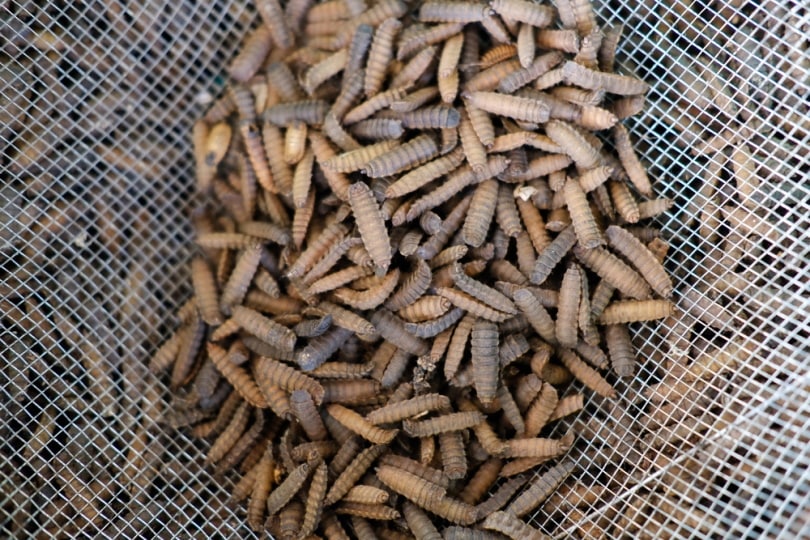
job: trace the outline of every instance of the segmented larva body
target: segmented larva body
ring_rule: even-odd
[[[242,397],[254,407],[262,408],[266,408],[268,405],[258,386],[250,375],[248,371],[235,364],[230,361],[226,350],[212,343],[207,343],[207,350],[208,356],[221,374],[225,377]]]
[[[547,537],[538,530],[532,527],[511,513],[502,511],[492,512],[482,523],[481,526],[486,529],[495,531],[503,534],[514,540],[524,539],[529,540],[542,540]]]
[[[353,502],[369,504],[385,504],[389,499],[389,495],[387,491],[374,486],[361,484],[352,487],[342,499],[345,502]]]
[[[671,296],[673,288],[672,282],[663,266],[648,248],[630,233],[616,225],[610,225],[606,232],[610,246],[621,254],[635,266],[651,286],[655,292],[666,298]]]
[[[548,422],[552,422],[581,410],[584,406],[584,394],[580,393],[577,393],[560,398],[551,416],[549,417]]]
[[[521,495],[514,499],[505,510],[518,517],[524,516],[535,509],[547,499],[562,483],[571,473],[574,468],[574,461],[566,461],[551,468],[533,482]]]
[[[328,486],[327,467],[326,463],[320,463],[317,467],[313,475],[306,501],[305,510],[299,535],[303,538],[312,533],[318,525],[324,506],[324,500]]]
[[[573,251],[576,257],[586,266],[590,268],[611,285],[625,294],[637,299],[644,299],[649,297],[651,293],[650,288],[642,277],[623,262],[603,248],[586,249],[576,246]]]
[[[278,127],[284,127],[295,121],[302,121],[309,125],[317,126],[323,124],[324,120],[329,109],[329,105],[324,101],[316,99],[305,99],[299,101],[276,104],[266,109],[262,116],[264,120]],[[283,142],[278,148],[282,152],[279,156],[283,161]]]
[[[460,431],[474,426],[483,421],[484,417],[479,411],[470,411],[466,412],[448,413],[425,420],[411,420],[407,419],[403,420],[403,430],[409,435],[413,437],[428,437],[454,431]]]
[[[471,205],[462,229],[462,233],[465,243],[474,247],[478,247],[483,244],[488,232],[490,224],[494,215],[497,203],[498,181],[491,179],[483,182],[479,184],[473,196]]]
[[[443,296],[451,301],[454,305],[479,317],[494,322],[502,322],[512,317],[513,314],[502,312],[487,305],[479,301],[474,297],[459,290],[443,287],[437,287],[435,290],[436,294]]]
[[[638,79],[631,77],[610,73],[595,71],[571,61],[566,61],[562,67],[564,81],[568,84],[572,84],[586,89],[597,90],[601,89],[609,93],[613,94],[626,96],[646,93],[649,88],[648,84]]]
[[[287,476],[270,494],[266,500],[266,506],[268,515],[273,516],[282,508],[300,491],[307,479],[311,470],[311,466],[307,461],[294,468]]]
[[[558,395],[556,389],[551,385],[547,383],[543,383],[542,387],[537,395],[526,410],[524,421],[525,425],[524,437],[536,437],[545,426],[549,423],[558,402]]]
[[[295,390],[290,395],[289,401],[291,411],[311,441],[325,440],[328,434],[311,395],[305,390]]]
[[[217,438],[211,446],[206,456],[207,463],[215,464],[220,461],[235,444],[244,432],[249,420],[251,413],[251,409],[248,403],[242,402],[237,408],[235,412],[228,422],[227,426]]]
[[[563,348],[560,352],[560,358],[567,369],[580,381],[586,386],[601,396],[613,399],[616,397],[616,391],[598,372],[583,362],[575,352]]]
[[[538,285],[543,283],[562,259],[571,249],[577,241],[577,237],[573,227],[569,226],[560,233],[537,257],[534,270],[530,276],[531,282]]]
[[[627,129],[622,124],[618,124],[613,127],[612,134],[613,134],[615,147],[622,165],[630,180],[639,192],[648,198],[652,197],[652,187],[645,169],[639,160],[632,146]]]
[[[537,57],[533,59],[529,65],[508,74],[498,83],[497,88],[500,92],[507,93],[512,93],[529,84],[545,74],[562,62],[564,58],[562,53],[558,51],[553,51]],[[549,109],[549,115],[552,115],[550,106],[554,103],[547,95],[542,95],[529,92],[521,96],[525,99],[530,99],[534,96]],[[555,109],[555,114],[552,116],[558,117],[559,113]]]
[[[508,19],[521,22],[539,28],[549,26],[553,20],[554,10],[549,6],[537,4],[524,0],[493,0],[489,4],[495,12]]]
[[[559,439],[535,438],[512,439],[505,441],[506,445],[504,455],[509,458],[551,458],[562,454],[570,448],[574,439],[573,434],[568,434]]]
[[[195,292],[195,296],[197,307],[202,318],[208,324],[214,326],[221,324],[224,320],[219,308],[218,291],[214,275],[210,267],[203,257],[196,257],[192,260],[191,267],[192,281]]]
[[[573,127],[565,122],[560,120],[549,120],[545,126],[546,134],[557,144],[573,159],[579,169],[583,171],[595,168],[601,164],[601,158],[598,149],[591,144],[592,143]]]
[[[610,356],[611,364],[615,373],[621,377],[632,377],[635,366],[635,356],[628,329],[626,325],[622,324],[616,324],[605,326],[605,338]]]
[[[260,25],[247,36],[239,54],[234,59],[231,63],[229,70],[230,76],[235,80],[241,82],[246,82],[254,75],[261,65],[270,50],[272,43],[272,35],[270,29],[264,25]]]
[[[497,354],[498,346],[498,332],[497,327],[493,322],[478,320],[473,326],[471,333],[471,352],[474,383],[477,395],[480,401],[486,404],[493,401],[497,392],[500,367]]]
[[[549,343],[556,344],[556,329],[554,321],[535,295],[528,289],[519,289],[513,294],[513,298],[517,307],[521,310],[530,324],[541,337]]]
[[[502,312],[512,314],[516,314],[517,310],[513,302],[507,297],[496,290],[468,276],[463,270],[460,264],[454,262],[451,273],[456,287],[493,308]]]
[[[303,77],[302,85],[307,94],[312,96],[317,88],[326,81],[344,69],[348,61],[348,49],[342,48],[328,56],[319,62],[311,66],[306,72]]]
[[[381,455],[389,449],[384,445],[376,445],[365,449],[358,453],[356,457],[350,458],[345,466],[334,471],[339,473],[327,493],[324,504],[329,506],[342,499],[349,490],[355,486],[358,481]],[[338,460],[339,453],[333,460],[333,466]]]
[[[483,20],[491,13],[491,9],[485,4],[476,2],[442,0],[427,0],[421,4],[418,17],[421,22],[433,22],[444,23],[448,22],[465,23],[479,22]]]
[[[364,90],[367,97],[371,97],[378,93],[382,87],[385,78],[391,61],[393,58],[393,43],[396,35],[402,27],[402,22],[396,19],[392,18],[386,20],[381,24],[376,29],[369,53],[365,71],[365,75]]]
[[[566,204],[580,245],[588,249],[593,248],[606,243],[599,229],[585,194],[577,180],[572,178],[568,178],[565,183],[564,192]]]
[[[234,499],[242,499],[250,495],[250,499],[247,512],[247,521],[252,530],[259,531],[263,528],[264,522],[264,514],[267,499],[273,484],[274,462],[271,451],[268,449],[254,468],[245,478],[253,477],[252,488],[248,493],[247,489],[239,491],[245,496],[237,496],[237,489],[234,487]]]
[[[289,329],[278,324],[254,310],[241,306],[234,306],[232,313],[233,318],[243,329],[261,339],[282,350],[289,351],[293,350],[296,340],[295,334]]]
[[[543,123],[549,120],[549,108],[547,104],[538,100],[518,96],[482,91],[469,92],[468,98],[475,107],[491,113],[521,121],[539,123]]]
[[[318,405],[322,402],[324,394],[324,388],[319,382],[287,365],[266,357],[259,357],[253,367],[253,372],[259,387],[265,395],[269,404],[273,402],[274,397],[278,399],[271,388],[278,387],[287,392],[303,389],[308,391]],[[287,402],[285,409],[290,406]]]
[[[231,307],[239,304],[243,301],[260,261],[262,254],[262,248],[260,244],[256,244],[245,249],[240,255],[228,280],[223,288],[220,300],[220,305],[223,312],[230,313]]]
[[[662,319],[670,316],[674,314],[674,304],[668,300],[664,299],[648,299],[646,300],[630,300],[614,302],[608,305],[603,312],[598,320],[600,324],[604,324],[608,325]]]
[[[439,150],[434,138],[426,134],[422,134],[407,142],[389,149],[373,158],[366,163],[362,170],[367,176],[374,178],[393,175],[422,164],[438,155]]]

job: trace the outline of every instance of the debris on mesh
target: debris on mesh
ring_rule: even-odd
[[[191,267],[194,295],[177,316],[184,322],[149,362],[152,373],[166,373],[175,396],[166,423],[211,441],[205,462],[219,474],[239,471],[233,502],[245,502],[248,526],[284,538],[339,534],[348,525],[358,534],[399,535],[402,525],[426,535],[496,531],[514,536],[560,533],[566,521],[539,518],[537,511],[567,479],[585,475],[584,462],[632,475],[643,433],[617,392],[633,385],[639,370],[628,324],[675,316],[672,283],[663,266],[669,247],[649,221],[669,209],[672,201],[653,197],[653,186],[622,123],[628,100],[637,100],[649,87],[642,80],[612,73],[619,36],[616,29],[599,30],[589,4],[547,6],[514,0],[490,3],[427,1],[412,14],[399,0],[384,0],[371,6],[326,2],[284,19],[276,2],[259,3],[262,23],[249,34],[230,67],[231,83],[192,130],[199,190],[215,197],[194,215],[198,250]],[[578,412],[595,399],[601,411],[621,417],[621,428],[601,442]]]

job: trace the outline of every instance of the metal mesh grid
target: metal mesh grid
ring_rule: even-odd
[[[0,530],[21,530],[21,536],[160,536],[252,537],[241,515],[226,504],[230,480],[213,479],[202,463],[204,444],[156,424],[165,407],[165,388],[144,370],[144,362],[173,326],[171,315],[189,295],[187,263],[193,168],[189,148],[191,125],[224,82],[224,67],[255,18],[252,5],[225,0],[210,3],[113,1],[13,3],[4,8],[2,62],[0,204],[0,285],[3,323],[0,339],[7,358],[0,376],[4,408],[0,449],[4,517]],[[674,210],[660,222],[673,249],[669,258],[684,317],[667,327],[640,326],[633,337],[643,359],[636,381],[620,393],[629,407],[587,424],[594,438],[578,460],[584,468],[593,458],[606,465],[583,473],[608,487],[597,501],[555,517],[565,534],[641,537],[652,523],[668,537],[799,537],[808,533],[810,408],[809,339],[810,288],[807,278],[810,202],[807,40],[810,12],[798,2],[728,2],[639,3],[594,2],[604,23],[625,25],[619,54],[623,71],[634,71],[653,84],[643,114],[628,126],[659,193],[676,201]],[[726,352],[740,363],[713,378],[689,383],[693,396],[706,408],[686,415],[668,402],[647,403],[642,390],[660,381],[664,365],[679,354],[675,337],[691,330],[691,348]],[[620,458],[638,466],[632,475],[618,467],[623,441],[652,416],[663,426],[672,417],[688,444],[648,441]],[[743,142],[758,180],[744,201],[739,200],[735,150]],[[702,69],[715,73],[728,94],[698,104],[700,82],[683,75]],[[739,208],[743,216],[763,223],[735,225],[715,207]],[[739,277],[745,285],[718,292],[718,282]],[[690,294],[716,304],[685,306]],[[549,519],[542,510],[533,519],[538,527]],[[710,179],[716,184],[712,194],[703,188]]]

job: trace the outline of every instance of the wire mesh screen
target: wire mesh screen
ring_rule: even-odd
[[[1,532],[12,537],[252,537],[241,510],[226,503],[234,477],[216,478],[204,465],[205,443],[166,425],[167,388],[145,368],[145,362],[177,324],[171,315],[189,298],[190,212],[195,206],[190,129],[225,83],[225,67],[256,18],[253,5],[239,1],[182,2],[100,0],[87,2],[9,2],[3,6],[0,114],[0,316],[2,410],[0,445]],[[541,506],[531,523],[561,537],[800,537],[810,535],[810,347],[808,263],[810,201],[808,87],[810,11],[799,2],[686,1],[594,4],[602,23],[625,26],[619,53],[620,72],[636,74],[652,84],[643,113],[628,125],[658,193],[676,202],[661,224],[672,251],[668,263],[676,279],[679,316],[633,329],[641,365],[636,378],[621,389],[621,404],[605,416],[580,415],[564,424],[588,443],[573,455],[581,469],[578,498],[552,510]],[[694,364],[707,370],[695,376]]]

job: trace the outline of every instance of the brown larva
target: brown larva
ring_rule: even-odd
[[[635,356],[628,329],[626,325],[622,324],[616,324],[605,326],[605,338],[610,356],[611,364],[615,373],[621,377],[632,377],[635,366]]]
[[[319,62],[311,66],[303,75],[302,86],[309,96],[315,95],[316,89],[329,79],[344,69],[348,60],[348,49],[342,48],[328,56]]]
[[[505,94],[510,94],[529,84],[548,72],[562,62],[564,58],[562,53],[558,51],[554,51],[534,58],[530,64],[505,76],[497,85],[497,89]],[[524,98],[529,98],[532,94],[523,95]],[[547,99],[545,103],[547,108],[549,104]],[[554,117],[559,117],[555,113]],[[520,117],[514,117],[520,120]]]
[[[263,437],[267,430],[264,411],[260,409],[253,409],[254,421],[250,428],[246,430],[224,457],[217,465],[215,474],[222,474],[234,468],[257,446],[265,446],[266,441]]]
[[[501,322],[511,318],[513,314],[502,312],[478,301],[476,298],[459,290],[445,287],[437,287],[435,291],[438,294],[450,300],[454,305],[475,315],[484,319],[494,322]]]
[[[295,344],[296,336],[291,330],[276,323],[253,310],[242,306],[235,306],[232,311],[232,315],[235,321],[238,322],[243,329],[261,339],[283,350],[292,350]]]
[[[250,123],[255,123],[256,119],[256,106],[252,92],[247,86],[239,84],[234,84],[229,87],[230,94],[237,110],[240,120]]]
[[[371,160],[383,154],[396,147],[399,144],[393,140],[385,140],[342,153],[331,158],[321,164],[325,168],[334,172],[345,173],[356,171],[364,169]]]
[[[476,505],[476,510],[479,516],[489,515],[497,511],[507,504],[509,500],[513,498],[515,494],[523,488],[529,476],[519,475],[519,472],[510,472],[510,465],[520,460],[514,460],[505,464],[501,469],[500,476],[509,479],[501,484],[488,498]]]
[[[586,249],[576,246],[573,253],[582,263],[590,268],[611,285],[629,296],[638,299],[649,298],[651,292],[650,288],[642,277],[614,255],[602,248]]]
[[[350,132],[357,137],[373,140],[394,139],[399,139],[404,133],[403,125],[402,121],[398,119],[378,118],[369,119],[361,121],[351,126]]]
[[[259,408],[263,408],[267,407],[267,403],[259,388],[253,379],[247,371],[237,365],[233,364],[228,358],[226,350],[212,343],[207,343],[207,350],[208,356],[212,361],[222,375],[226,378],[246,401],[252,405]]]
[[[469,93],[468,99],[476,107],[493,114],[528,122],[542,123],[549,120],[549,110],[548,105],[538,100],[505,94],[500,94],[493,92],[478,91]]]
[[[556,338],[555,323],[551,317],[534,294],[528,289],[519,289],[513,295],[514,301],[517,306],[523,313],[530,324],[541,337],[549,343],[556,344]]]
[[[378,408],[366,415],[366,419],[370,422],[376,425],[393,423],[428,412],[446,410],[450,410],[450,401],[446,396],[434,393],[432,394],[425,394],[401,401],[388,404],[382,407]]]
[[[261,459],[254,469],[245,478],[253,476],[252,488],[249,493],[250,497],[247,513],[247,520],[252,530],[257,531],[262,529],[264,522],[264,513],[266,506],[266,501],[272,487],[274,474],[274,462],[270,449],[266,449]],[[234,487],[234,499],[237,500],[247,497],[247,490],[241,491],[245,496],[237,495],[237,489]]]
[[[574,439],[573,433],[570,433],[558,439],[534,438],[512,439],[505,441],[506,447],[504,453],[505,457],[514,458],[552,458],[560,455],[564,453],[572,446]]]
[[[422,297],[415,302],[403,308],[397,312],[397,315],[407,322],[416,323],[428,321],[444,315],[450,309],[452,305],[447,299],[433,295],[428,295]]]
[[[663,297],[671,296],[673,287],[672,283],[663,266],[649,250],[629,232],[612,224],[606,232],[611,247],[621,254],[635,266],[655,291]]]
[[[385,21],[377,27],[371,45],[366,65],[364,88],[366,97],[371,97],[379,93],[381,89],[389,67],[390,62],[393,57],[393,43],[396,35],[402,27],[402,22],[394,18]]]
[[[580,303],[582,276],[580,269],[576,264],[572,264],[565,272],[560,289],[558,309],[556,325],[556,335],[558,343],[563,347],[574,348],[577,342],[577,332],[578,326],[577,322]]]
[[[421,4],[418,17],[421,22],[433,22],[444,23],[448,22],[465,23],[469,23],[480,22],[492,12],[486,4],[476,2],[437,0],[428,0]]]
[[[544,383],[536,397],[531,403],[526,410],[524,421],[525,421],[524,437],[536,437],[549,421],[558,402],[558,395],[555,388],[548,383]]]
[[[398,88],[394,88],[376,94],[364,102],[356,106],[347,112],[343,119],[344,124],[352,124],[368,118],[376,112],[389,106],[393,103],[401,99],[405,94],[404,89]]]
[[[217,438],[214,442],[206,455],[206,461],[211,464],[215,464],[221,460],[226,454],[236,443],[245,430],[251,414],[251,409],[247,402],[242,402],[228,422],[227,426]]]
[[[259,177],[260,182],[265,189],[272,183],[273,192],[287,193],[291,189],[292,183],[292,173],[289,167],[283,158],[283,138],[280,130],[275,126],[269,123],[265,123],[262,128],[262,133],[261,137],[264,144],[264,153],[260,156],[257,150],[254,157],[264,173],[264,179]],[[270,171],[264,170],[269,165]],[[266,162],[260,161],[266,157]]]
[[[452,276],[456,287],[491,307],[502,312],[510,314],[516,314],[517,310],[514,304],[510,299],[494,289],[468,276],[462,269],[461,265],[454,263],[452,267]]]
[[[372,505],[361,503],[343,502],[335,507],[334,512],[338,514],[354,516],[379,521],[387,521],[401,518],[399,512],[393,508],[383,505]]]
[[[473,247],[477,247],[482,245],[487,235],[491,221],[494,215],[497,200],[498,182],[494,180],[487,180],[478,185],[474,194],[471,205],[462,229],[462,234],[465,242]]]
[[[391,88],[409,88],[415,84],[425,73],[427,69],[433,63],[436,53],[436,46],[421,49],[416,55],[415,55],[395,74],[390,83]],[[431,35],[436,29],[429,29],[425,31]]]
[[[524,516],[535,509],[549,497],[573,471],[574,467],[574,461],[566,461],[551,468],[533,482],[529,488],[511,502],[506,511],[511,513],[518,517]]]
[[[535,38],[538,46],[545,49],[552,49],[575,54],[579,51],[580,45],[579,36],[575,30],[567,29],[553,29],[545,28],[535,32]]]
[[[253,365],[253,372],[257,383],[267,399],[268,403],[272,402],[274,396],[269,389],[273,387],[280,387],[289,393],[300,388],[306,390],[310,393],[317,404],[322,402],[324,394],[323,386],[319,382],[287,365],[267,357],[259,357]]]
[[[380,462],[381,465],[389,466],[418,477],[426,481],[443,489],[449,488],[450,484],[450,480],[443,471],[401,455],[389,453],[381,457]]]
[[[523,0],[493,0],[490,4],[493,10],[505,18],[525,23],[538,28],[549,26],[552,21],[554,12],[552,8],[548,6],[535,4],[531,2]]]
[[[385,176],[390,176],[422,164],[438,155],[439,149],[433,137],[424,133],[400,145],[392,147],[370,159],[361,170],[368,176],[374,178]]]
[[[478,398],[485,404],[494,400],[498,385],[498,379],[499,365],[497,353],[498,345],[498,333],[496,325],[492,322],[479,320],[473,326],[471,333],[471,350],[474,382]]]
[[[213,273],[207,262],[201,257],[196,257],[192,260],[191,267],[192,282],[194,287],[196,303],[202,318],[206,323],[215,326],[223,323],[223,318],[219,308],[218,293],[216,284]]]
[[[475,508],[460,501],[446,496],[444,489],[405,471],[386,465],[382,465],[376,469],[376,476],[387,486],[394,491],[402,495],[417,505],[451,522],[467,525],[476,521],[477,515]]]
[[[326,429],[310,394],[305,390],[295,390],[290,395],[289,401],[291,410],[309,439],[313,441],[324,440],[327,436]]]
[[[389,449],[384,445],[375,445],[363,450],[342,468],[340,469],[339,474],[329,489],[324,501],[325,506],[329,506],[342,499],[365,473],[373,463],[379,457]],[[337,455],[333,461],[333,465],[337,460]]]
[[[300,537],[305,537],[313,532],[319,523],[324,504],[324,500],[327,488],[327,467],[325,463],[320,463],[314,472],[306,500],[305,511],[300,531],[299,532]]]
[[[563,348],[560,352],[560,358],[567,369],[579,380],[586,386],[603,397],[612,398],[616,398],[616,392],[612,386],[595,370],[583,362],[575,352]]]
[[[612,131],[615,147],[622,165],[630,180],[639,192],[646,197],[652,197],[652,188],[649,179],[643,166],[640,162],[632,146],[627,129],[621,124],[617,124]]]
[[[220,122],[210,127],[204,148],[204,160],[207,167],[215,168],[220,163],[227,153],[231,143],[232,137],[232,129],[230,125],[224,122]]]
[[[182,332],[188,332],[188,330],[179,329],[154,353],[149,362],[149,369],[151,373],[156,374],[161,373],[169,368],[175,360],[180,349],[181,343],[183,339]]]
[[[508,512],[500,511],[490,513],[481,525],[484,529],[495,531],[501,533],[514,540],[541,540],[546,537],[543,533],[527,524],[513,514]]]
[[[650,299],[646,300],[630,300],[614,302],[608,305],[603,312],[598,320],[600,324],[604,324],[608,325],[625,323],[660,319],[665,318],[674,314],[674,305],[669,300],[661,299]]]
[[[271,35],[273,43],[280,49],[288,49],[292,47],[294,43],[294,37],[285,17],[284,12],[278,0],[260,0],[256,3],[256,7],[264,23],[264,27],[268,28]]]
[[[206,327],[205,323],[198,316],[189,326],[187,331],[183,332],[178,352],[173,365],[170,381],[171,388],[178,388],[185,383],[194,370],[205,335]],[[29,318],[32,312],[29,308]]]
[[[535,57],[536,43],[534,34],[535,30],[531,25],[523,23],[520,27],[517,38],[517,54],[521,65],[524,69],[530,66]]]
[[[439,433],[438,438],[444,474],[451,480],[458,480],[465,477],[467,473],[468,464],[466,454],[464,438],[461,431]],[[479,426],[485,424],[483,420],[474,426]]]
[[[394,269],[381,278],[374,276],[368,276],[376,280],[368,289],[360,291],[345,287],[338,288],[333,293],[333,298],[344,304],[359,310],[369,310],[381,305],[390,295],[396,287],[399,281],[399,277],[400,273],[398,269]]]
[[[525,337],[521,334],[507,334],[504,338],[499,349],[499,362],[502,368],[519,359],[530,350],[530,346]]]
[[[399,430],[387,430],[374,426],[358,413],[339,404],[333,403],[327,406],[328,413],[339,422],[352,431],[369,441],[376,444],[388,444],[396,435]]]
[[[585,137],[570,125],[560,120],[551,120],[545,124],[546,133],[555,143],[562,147],[566,154],[570,156],[581,170],[588,170],[601,165],[601,158],[598,149],[593,146]]]
[[[429,516],[420,508],[408,501],[404,501],[402,508],[403,515],[410,530],[419,538],[426,540],[438,540],[443,538]]]
[[[360,484],[351,488],[341,500],[345,502],[352,502],[368,504],[385,504],[389,499],[389,495],[387,491],[373,486]]]
[[[242,47],[240,52],[231,63],[229,70],[230,76],[235,80],[241,82],[246,82],[254,75],[261,65],[270,50],[272,43],[272,35],[270,30],[266,25],[261,25],[249,33]]]
[[[262,115],[264,120],[278,127],[283,127],[295,121],[302,121],[309,125],[317,126],[322,124],[330,106],[324,101],[317,99],[305,99],[303,100],[276,104],[266,109]],[[283,143],[279,149],[283,151]],[[283,152],[279,157],[283,160]]]
[[[272,62],[265,72],[268,82],[280,96],[281,100],[287,102],[294,101],[298,101],[304,98],[302,91],[297,81],[288,64],[280,62]]]
[[[308,477],[311,469],[311,465],[307,461],[294,468],[287,476],[270,494],[266,501],[267,512],[270,516],[277,514],[279,510],[285,506],[302,488]]]
[[[223,287],[220,299],[220,305],[223,312],[230,313],[231,307],[239,304],[243,301],[258,266],[262,253],[262,245],[256,244],[245,249],[239,257],[227,282]]]
[[[590,249],[606,243],[598,227],[594,216],[584,192],[576,179],[568,178],[565,183],[564,192],[566,203],[579,244],[585,248]]]
[[[403,431],[412,437],[426,437],[433,436],[453,431],[458,431],[472,427],[484,420],[484,416],[478,411],[450,413],[445,414],[425,420],[411,420],[407,419],[403,420]]]
[[[649,88],[648,84],[636,78],[610,73],[600,72],[591,70],[572,61],[568,61],[563,64],[563,76],[566,83],[575,85],[584,88],[594,90],[602,89],[609,93],[620,95],[633,95],[646,93]]]
[[[464,27],[464,23],[446,23],[422,27],[413,26],[406,36],[404,33],[402,38],[398,44],[397,55],[397,60],[402,61],[412,56],[419,51],[424,49],[426,45],[434,45],[445,42],[455,36],[462,36],[461,32]]]
[[[480,466],[458,495],[460,500],[468,504],[474,504],[480,501],[495,483],[499,477],[499,473],[503,465],[502,461],[497,458],[490,458],[480,465]]]
[[[361,237],[379,273],[385,273],[390,265],[392,254],[387,230],[374,197],[368,186],[360,181],[349,187],[348,197]]]
[[[459,32],[445,41],[437,68],[437,77],[439,80],[450,77],[457,71],[464,41],[463,33]],[[441,82],[439,83],[441,91]]]

